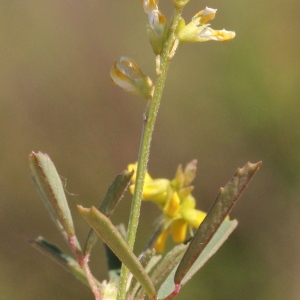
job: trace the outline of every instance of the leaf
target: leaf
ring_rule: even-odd
[[[59,220],[58,215],[53,207],[43,192],[38,184],[34,175],[32,173],[31,175],[31,179],[33,183],[43,202],[51,218],[57,227],[63,235],[67,241],[68,237],[68,236],[66,232],[62,226]]]
[[[88,209],[78,205],[78,209],[88,222],[93,228],[100,237],[111,249],[115,254],[122,262],[139,282],[145,290],[150,297],[154,297],[156,293],[155,289],[148,275],[137,258],[133,253],[128,246],[126,242],[118,231],[108,218],[102,214],[94,207]]]
[[[47,209],[55,223],[66,238],[68,242],[71,241],[79,250],[80,247],[76,238],[75,233],[72,216],[68,205],[61,179],[53,163],[47,154],[44,154],[40,152],[36,153],[32,152],[29,156],[30,167],[32,171],[33,181],[37,188],[42,198]]]
[[[123,196],[130,183],[130,181],[134,173],[134,171],[129,172],[125,170],[116,177],[108,189],[106,194],[100,206],[99,211],[107,217],[109,218],[112,214],[115,208]],[[86,254],[90,253],[93,247],[97,240],[97,235],[92,228],[88,235],[88,237],[85,246],[84,253]]]
[[[107,260],[107,263],[110,282],[112,279],[117,283],[118,283],[120,275],[122,262],[119,259],[109,247],[104,243]],[[124,225],[123,224],[119,224],[121,225],[116,226],[117,229],[120,233],[123,238],[127,237],[126,236],[126,229]],[[98,238],[98,236],[93,229],[92,229],[95,234],[95,237]]]
[[[225,241],[231,233],[237,226],[237,221],[235,220],[229,221],[225,220],[208,244],[189,270],[188,272],[181,282],[181,286],[183,286],[205,263],[219,248]],[[176,266],[161,286],[158,292],[158,299],[171,299],[175,297],[176,293],[173,294],[173,291],[179,292],[180,289],[176,290],[176,286],[174,282],[174,278],[176,270]]]
[[[76,278],[86,285],[89,286],[89,284],[83,271],[77,261],[75,260],[55,245],[49,242],[42,237],[38,237],[38,238],[34,240],[30,240],[29,242],[32,246],[51,259],[63,268],[74,275]]]
[[[161,255],[156,256],[155,253],[156,251],[153,249],[148,249],[142,253],[138,258],[141,264],[148,274],[151,270],[161,258]],[[144,299],[140,296],[136,295],[139,289],[140,289],[140,294],[144,293],[144,290],[139,288],[141,287],[139,282],[134,278],[132,278],[132,281],[128,280],[129,283],[130,281],[129,288],[127,288],[127,298],[132,299]]]
[[[152,281],[155,286],[167,277],[173,269],[177,267],[182,257],[188,246],[187,244],[180,244],[176,246],[169,252],[166,255],[160,263],[154,270],[150,277]]]
[[[123,196],[129,185],[134,172],[133,170],[129,172],[125,170],[115,178],[110,187],[109,187],[104,199],[100,206],[99,211],[103,214],[109,218],[113,212],[116,206],[119,202]]]
[[[187,273],[198,257],[205,248],[220,226],[225,218],[226,218],[239,198],[253,176],[261,165],[261,162],[254,164],[248,163],[242,168],[237,169],[237,170],[233,177],[223,189],[222,187],[215,201],[197,231],[182,259],[175,274],[174,281],[176,284],[180,284],[183,278]]]

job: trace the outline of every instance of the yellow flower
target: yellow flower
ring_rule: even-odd
[[[142,196],[144,201],[151,201],[155,203],[161,208],[164,206],[171,192],[171,184],[170,180],[166,179],[152,179],[148,172],[147,174],[146,172]],[[137,163],[133,164],[128,165],[128,171],[134,170],[135,172],[131,180],[133,184],[129,187],[131,193],[133,194],[135,186],[136,177]]]
[[[163,220],[162,231],[157,240],[155,246],[156,252],[163,252],[168,235],[171,235],[175,243],[181,243],[186,240],[187,232],[190,229],[199,227],[206,215],[203,211],[196,209],[196,200],[192,195],[193,187],[189,184],[194,180],[196,173],[196,167],[197,161],[193,160],[183,169],[181,165],[178,166],[175,177],[172,181],[163,178],[157,179],[153,179],[147,172],[145,176],[145,182],[143,190],[143,200],[150,201],[158,205],[159,209],[162,211],[164,219]],[[132,194],[134,190],[136,178],[134,174],[132,181],[132,185],[129,187]],[[129,171],[137,169],[137,163],[128,166]]]
[[[206,215],[203,211],[195,209],[196,202],[194,196],[190,195],[181,201],[178,196],[176,191],[173,196],[168,203],[164,206],[163,213],[165,218],[164,229],[156,241],[155,248],[157,252],[163,252],[166,240],[169,234],[171,234],[174,242],[179,243],[183,243],[186,239],[187,231],[189,227],[198,228],[204,219]]]
[[[129,164],[127,167],[127,169],[130,173],[130,171],[134,170],[134,173],[131,179],[131,182],[134,183],[135,183],[136,179],[137,163],[137,162],[133,164]],[[145,176],[145,183],[152,180],[152,179],[148,172],[147,172]]]

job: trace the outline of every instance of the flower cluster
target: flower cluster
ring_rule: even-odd
[[[211,40],[220,41],[227,41],[235,37],[235,32],[224,30],[214,30],[206,23],[215,18],[217,9],[210,8],[206,7],[205,9],[200,11],[192,18],[191,22],[186,25],[184,19],[181,17],[176,31],[176,39],[175,43],[182,42],[202,42]],[[149,21],[148,32],[151,44],[155,54],[158,55],[161,51],[167,30],[167,22],[165,16],[158,10],[158,0],[143,0],[143,7],[145,12],[148,16]],[[178,9],[180,9],[186,5],[189,0],[173,0],[174,6]]]
[[[193,160],[183,169],[181,165],[179,165],[174,179],[170,181],[170,180],[162,178],[158,179],[152,179],[150,175],[146,173],[143,191],[143,200],[155,203],[162,212],[164,217],[164,220],[161,233],[156,241],[155,248],[158,252],[163,252],[168,235],[171,234],[174,242],[179,243],[185,242],[188,228],[198,228],[206,215],[205,213],[199,210],[195,209],[196,201],[192,194],[194,187],[190,185],[195,178],[197,161]],[[134,193],[135,184],[135,177],[133,177],[130,189],[131,193]],[[137,170],[137,164],[132,164],[128,166],[128,170]]]
[[[174,56],[178,45],[182,42],[202,42],[211,40],[220,41],[227,41],[235,37],[235,32],[223,30],[212,30],[207,22],[215,18],[216,9],[206,7],[205,9],[200,11],[193,17],[191,22],[186,25],[184,20],[181,16],[173,35],[172,33],[172,42],[169,46],[168,60]],[[154,92],[154,86],[150,78],[142,72],[136,63],[131,59],[127,57],[121,57],[119,61],[116,61],[110,71],[112,81],[126,91],[142,97],[151,100]],[[160,69],[160,55],[167,41],[167,36],[170,35],[170,29],[166,18],[161,12],[158,7],[158,0],[142,0],[144,11],[148,16],[148,34],[151,45],[157,59],[156,66],[157,75],[161,74]],[[174,6],[179,10],[188,3],[189,0],[173,0]]]

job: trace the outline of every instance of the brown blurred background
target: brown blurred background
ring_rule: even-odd
[[[184,44],[179,48],[171,66],[153,140],[149,169],[152,176],[172,178],[178,164],[198,158],[198,170],[195,193],[199,209],[207,210],[217,194],[219,187],[225,185],[236,169],[248,162],[263,161],[263,165],[233,212],[231,217],[239,219],[239,226],[222,248],[184,289],[178,299],[234,300],[241,299],[300,299],[299,277],[300,267],[299,209],[300,175],[300,122],[299,1],[200,1],[191,0],[183,14],[187,20],[206,6],[219,9],[211,28],[237,31],[236,39],[227,43]],[[0,5],[0,163],[0,235],[0,299],[74,299],[93,299],[91,292],[70,275],[29,246],[26,240],[41,235],[68,251],[42,204],[30,180],[28,156],[32,150],[49,153],[62,177],[67,178],[68,197],[79,238],[83,242],[89,227],[76,210],[77,203],[85,206],[98,205],[114,176],[137,158],[145,102],[137,97],[127,94],[110,83],[109,70],[114,61],[121,56],[128,56],[134,59],[147,74],[155,78],[154,59],[145,31],[146,17],[139,1],[72,0],[29,1],[1,0]],[[150,225],[157,215],[156,207],[144,203],[136,250],[140,252],[152,229]],[[100,280],[105,280],[106,274],[103,247],[99,242],[92,255],[93,270]],[[127,221],[131,197],[127,195],[112,218],[115,223]],[[171,9],[170,0],[161,2],[161,10],[169,17]]]

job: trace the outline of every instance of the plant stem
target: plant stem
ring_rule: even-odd
[[[95,298],[95,300],[102,300],[102,296],[100,292],[99,285],[98,287],[97,282],[91,273],[88,263],[89,257],[89,255],[86,255],[79,260],[79,264],[81,265],[82,269],[85,274],[90,286]]]
[[[155,84],[155,88],[153,98],[149,102],[145,113],[143,130],[140,145],[138,160],[138,165],[137,169],[135,187],[132,202],[127,234],[127,242],[130,249],[133,250],[134,246],[139,219],[142,197],[145,175],[147,171],[147,166],[149,157],[151,141],[154,128],[166,79],[167,72],[170,60],[169,55],[175,40],[174,33],[178,23],[182,11],[176,9],[174,13],[164,47],[162,51],[160,63],[160,73]],[[120,281],[118,291],[117,300],[125,300],[126,294],[126,285],[129,271],[123,264],[122,267]]]

